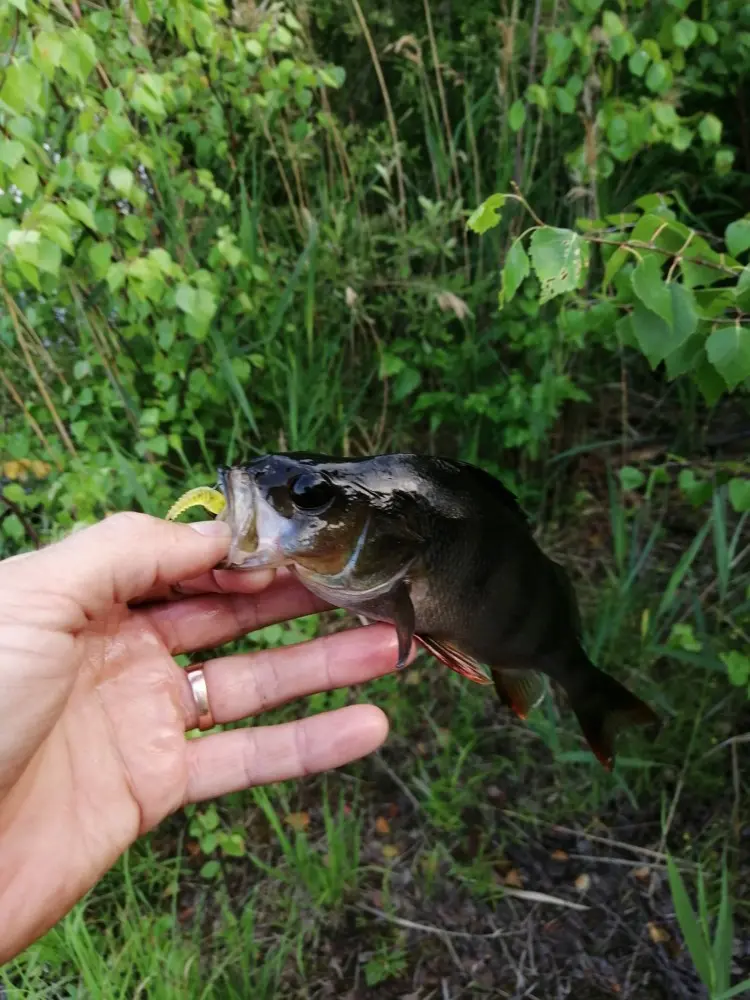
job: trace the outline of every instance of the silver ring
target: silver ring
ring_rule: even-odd
[[[214,728],[215,722],[210,709],[207,686],[203,666],[188,667],[186,671],[198,716],[197,727],[202,731]]]

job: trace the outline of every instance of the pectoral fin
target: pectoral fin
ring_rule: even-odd
[[[438,640],[432,637],[419,635],[414,637],[434,656],[442,663],[460,675],[476,683],[485,685],[492,682],[481,669],[478,662],[445,640]]]
[[[396,669],[400,670],[405,667],[413,644],[415,623],[415,614],[408,587],[402,581],[395,590],[391,596],[393,612],[393,620],[397,631],[398,643],[398,657]]]
[[[501,669],[494,666],[492,673],[496,689],[500,698],[520,719],[525,720],[531,710],[540,702],[544,692],[544,685],[542,677],[538,674],[529,670],[523,670]]]

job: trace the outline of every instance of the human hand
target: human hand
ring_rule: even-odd
[[[198,725],[198,709],[186,672],[175,663],[172,655],[218,645],[264,626],[325,608],[286,571],[241,573],[212,569],[228,551],[229,531],[224,523],[176,524],[137,514],[118,514],[45,549],[0,562],[0,962],[7,961],[53,925],[98,880],[132,842],[182,805],[252,786],[334,768],[374,751],[386,738],[388,725],[383,712],[371,705],[358,705],[280,725],[238,729],[187,740],[184,733]],[[216,723],[240,720],[307,694],[364,681],[394,668],[397,642],[392,628],[377,625],[327,636],[297,646],[206,661],[203,668],[211,714]]]

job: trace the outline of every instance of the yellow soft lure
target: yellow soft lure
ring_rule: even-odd
[[[218,515],[223,511],[226,505],[225,497],[218,490],[208,487],[197,487],[186,492],[174,503],[166,515],[166,520],[174,520],[188,509],[200,506],[212,513]]]

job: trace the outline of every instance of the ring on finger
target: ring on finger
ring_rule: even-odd
[[[215,723],[210,707],[204,670],[202,666],[198,665],[187,668],[186,672],[197,713],[197,728],[203,731],[213,728]]]

